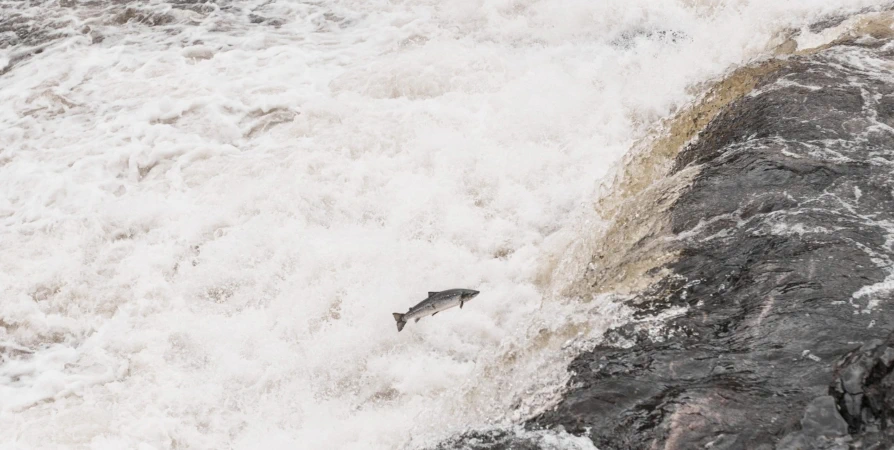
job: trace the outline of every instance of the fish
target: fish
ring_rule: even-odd
[[[478,295],[479,291],[467,289],[451,289],[438,292],[428,292],[428,297],[424,300],[409,309],[407,313],[393,313],[393,317],[397,323],[397,329],[399,333],[408,321],[413,320],[417,323],[422,317],[432,316],[447,309],[457,306],[461,307],[467,302]]]

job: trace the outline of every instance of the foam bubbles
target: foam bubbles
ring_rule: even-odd
[[[552,286],[542,282],[543,265],[574,239],[572,222],[607,169],[656,121],[692,99],[686,88],[763,53],[774,32],[840,6],[858,7],[871,1],[711,2],[481,0],[461,2],[180,2],[127,7],[113,3],[49,2],[37,9],[2,1],[8,17],[26,17],[35,33],[9,40],[0,61],[0,205],[0,434],[11,447],[168,448],[406,448],[427,444],[474,425],[520,420],[548,404],[566,380],[564,342],[590,338],[625,317],[623,309],[606,300],[587,304],[551,296]],[[469,304],[397,330],[390,313],[404,311],[431,290],[475,288],[483,293]],[[559,447],[583,445],[579,439],[543,437]]]

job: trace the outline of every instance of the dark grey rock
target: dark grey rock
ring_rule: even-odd
[[[852,433],[869,435],[873,439],[894,444],[894,429],[891,425],[894,418],[894,360],[890,359],[894,343],[894,333],[890,333],[884,341],[875,340],[843,356],[836,364],[835,378],[830,385],[830,391],[836,400]],[[864,394],[857,396],[850,394],[852,387],[849,388],[847,380]],[[860,377],[854,380],[853,373],[861,373]]]
[[[861,410],[862,404],[863,394],[844,394],[845,411],[852,416],[857,417],[861,415]]]
[[[886,347],[880,358],[880,361],[887,366],[891,366],[894,361],[894,348]]]
[[[797,432],[786,435],[776,446],[776,450],[805,450],[812,449],[813,445],[803,433]]]
[[[528,438],[522,437],[514,433],[503,431],[496,430],[484,432],[472,432],[443,442],[433,449],[436,450],[538,450],[541,448],[536,441]]]
[[[573,434],[588,436],[600,450],[625,449],[756,448],[807,449],[890,448],[894,401],[889,334],[894,328],[894,293],[882,290],[854,296],[860,289],[886,280],[894,265],[894,127],[894,80],[882,68],[894,64],[894,52],[875,40],[843,43],[811,55],[793,57],[761,81],[755,91],[725,108],[676,159],[673,172],[695,167],[699,171],[691,185],[668,210],[677,260],[663,267],[671,273],[628,303],[642,318],[673,307],[686,307],[686,312],[664,322],[663,327],[646,334],[631,324],[606,332],[605,342],[634,341],[631,347],[600,346],[578,356],[569,367],[572,376],[563,399],[555,407],[527,421],[528,429],[562,428]]]
[[[842,385],[845,391],[851,394],[858,394],[862,393],[863,379],[866,369],[858,365],[853,365],[848,367],[841,375],[841,379]]]
[[[890,271],[878,259],[894,261],[894,252],[885,243],[891,233],[885,221],[894,220],[891,171],[894,166],[894,133],[877,128],[879,99],[894,94],[894,86],[880,75],[855,64],[860,61],[891,61],[891,57],[875,47],[844,44],[808,57],[795,58],[763,81],[756,91],[723,111],[676,160],[675,171],[699,164],[700,172],[691,187],[669,210],[681,258],[667,267],[674,273],[630,305],[650,304],[650,313],[663,307],[686,306],[690,311],[665,323],[674,333],[659,341],[636,335],[637,345],[627,349],[599,348],[579,356],[571,366],[573,387],[555,409],[531,420],[530,427],[562,425],[573,434],[588,429],[599,449],[702,448],[721,434],[739,436],[734,448],[751,448],[764,444],[775,445],[790,432],[790,446],[817,442],[848,432],[844,420],[828,407],[831,397],[811,403],[828,392],[835,360],[864,342],[884,336],[894,325],[889,301],[869,309],[870,297],[852,298],[861,287],[883,281]],[[851,377],[843,381],[856,393],[862,393],[860,369],[852,369]],[[594,370],[593,361],[607,361],[627,371]],[[675,285],[695,280],[684,299]]]
[[[809,436],[820,436],[833,438],[846,435],[848,430],[848,425],[838,412],[835,400],[832,396],[827,395],[815,398],[808,406],[801,421],[802,433]]]

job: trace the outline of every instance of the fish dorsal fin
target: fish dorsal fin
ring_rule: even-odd
[[[434,295],[439,293],[440,292],[435,292],[429,291],[428,293],[428,297],[430,297],[434,296]]]

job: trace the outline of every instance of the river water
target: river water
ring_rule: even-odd
[[[601,219],[592,206],[596,190],[624,154],[657,123],[694,100],[701,84],[768,53],[785,30],[798,30],[819,18],[883,3],[869,0],[723,1],[585,0],[332,1],[0,1],[0,449],[67,448],[411,449],[426,446],[467,428],[514,423],[549,405],[567,378],[564,365],[577,347],[626,316],[611,298],[563,298],[561,285],[575,269],[561,263],[576,242]],[[481,295],[464,306],[397,330],[391,312],[403,312],[431,292],[452,288],[480,289]],[[589,448],[586,440],[557,434],[551,441],[558,448]]]

